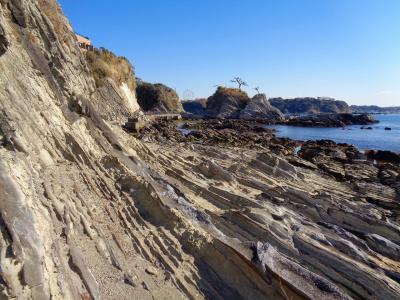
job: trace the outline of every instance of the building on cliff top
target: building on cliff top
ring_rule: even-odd
[[[92,51],[94,48],[90,39],[87,37],[76,33],[76,35],[78,42],[80,48],[84,51]]]

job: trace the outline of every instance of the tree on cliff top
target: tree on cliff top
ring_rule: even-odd
[[[248,85],[244,80],[239,77],[235,77],[230,81],[237,84],[238,84],[238,88],[241,89],[242,86],[248,86]]]

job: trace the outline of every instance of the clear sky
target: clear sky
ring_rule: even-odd
[[[147,81],[164,83],[174,88],[182,96],[185,90],[191,90],[195,97],[206,97],[213,93],[216,85],[231,85],[230,79],[238,75],[249,83],[248,93],[254,94],[253,87],[259,86],[269,97],[329,96],[344,100],[351,104],[375,104],[383,106],[400,105],[400,0],[113,0],[60,0],[63,9],[77,32],[89,36],[97,47],[102,46],[128,58],[135,65],[137,76]]]

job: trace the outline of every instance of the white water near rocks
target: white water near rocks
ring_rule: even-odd
[[[298,127],[282,125],[277,125],[268,126],[266,127],[276,129],[276,136],[298,140],[318,140],[327,139],[332,140],[338,143],[344,143],[353,144],[361,150],[365,150],[369,149],[376,150],[388,150],[396,152],[400,152],[400,114],[389,114],[387,115],[375,115],[375,118],[380,122],[367,127],[372,127],[372,130],[362,129],[360,125],[354,125],[343,128],[325,128],[303,127]],[[391,128],[391,130],[385,130],[385,128]]]

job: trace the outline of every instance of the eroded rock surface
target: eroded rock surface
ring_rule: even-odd
[[[399,295],[398,253],[400,228],[398,223],[399,195],[391,185],[400,180],[396,177],[390,184],[382,181],[382,173],[396,175],[397,165],[370,161],[353,146],[326,141],[297,144],[289,144],[282,140],[271,137],[273,133],[264,133],[250,122],[246,124],[235,121],[209,121],[205,122],[188,122],[187,127],[192,128],[192,134],[183,135],[177,140],[167,134],[162,138],[145,142],[158,155],[159,159],[152,157],[149,161],[175,189],[182,191],[189,202],[208,214],[210,220],[225,240],[233,237],[241,242],[241,246],[251,250],[251,260],[271,286],[278,284],[277,288],[282,297],[289,299],[306,295],[313,299],[363,299],[367,298],[394,299]],[[209,175],[210,163],[219,167],[213,174],[222,174],[220,167],[229,173],[229,178]],[[263,143],[252,143],[246,136],[246,132],[261,139]],[[280,144],[283,148],[292,150],[275,152],[274,143]],[[242,137],[242,143],[235,143],[235,136]],[[298,156],[294,155],[296,146],[301,146]],[[160,133],[167,127],[161,125]],[[172,127],[165,132],[173,132]],[[226,137],[216,140],[216,136]],[[268,294],[273,298],[279,296]]]
[[[258,94],[253,97],[249,102],[245,108],[240,112],[240,119],[257,120],[264,120],[279,121],[284,120],[284,117],[280,110],[276,108],[271,106],[265,94]]]
[[[94,104],[99,100],[95,85],[69,25],[54,0],[2,0],[0,24],[10,39],[7,50],[0,56],[0,276],[1,298],[28,299],[347,299],[398,299],[400,292],[398,249],[400,241],[398,194],[390,184],[397,184],[396,167],[392,165],[377,165],[379,182],[363,175],[355,181],[338,179],[315,163],[293,155],[297,142],[274,138],[272,132],[251,124],[220,123],[198,124],[197,134],[186,135],[166,124],[155,125],[138,139],[124,131],[118,124],[106,122]],[[344,150],[334,157],[345,167],[354,163]],[[152,137],[151,131],[160,133]]]

